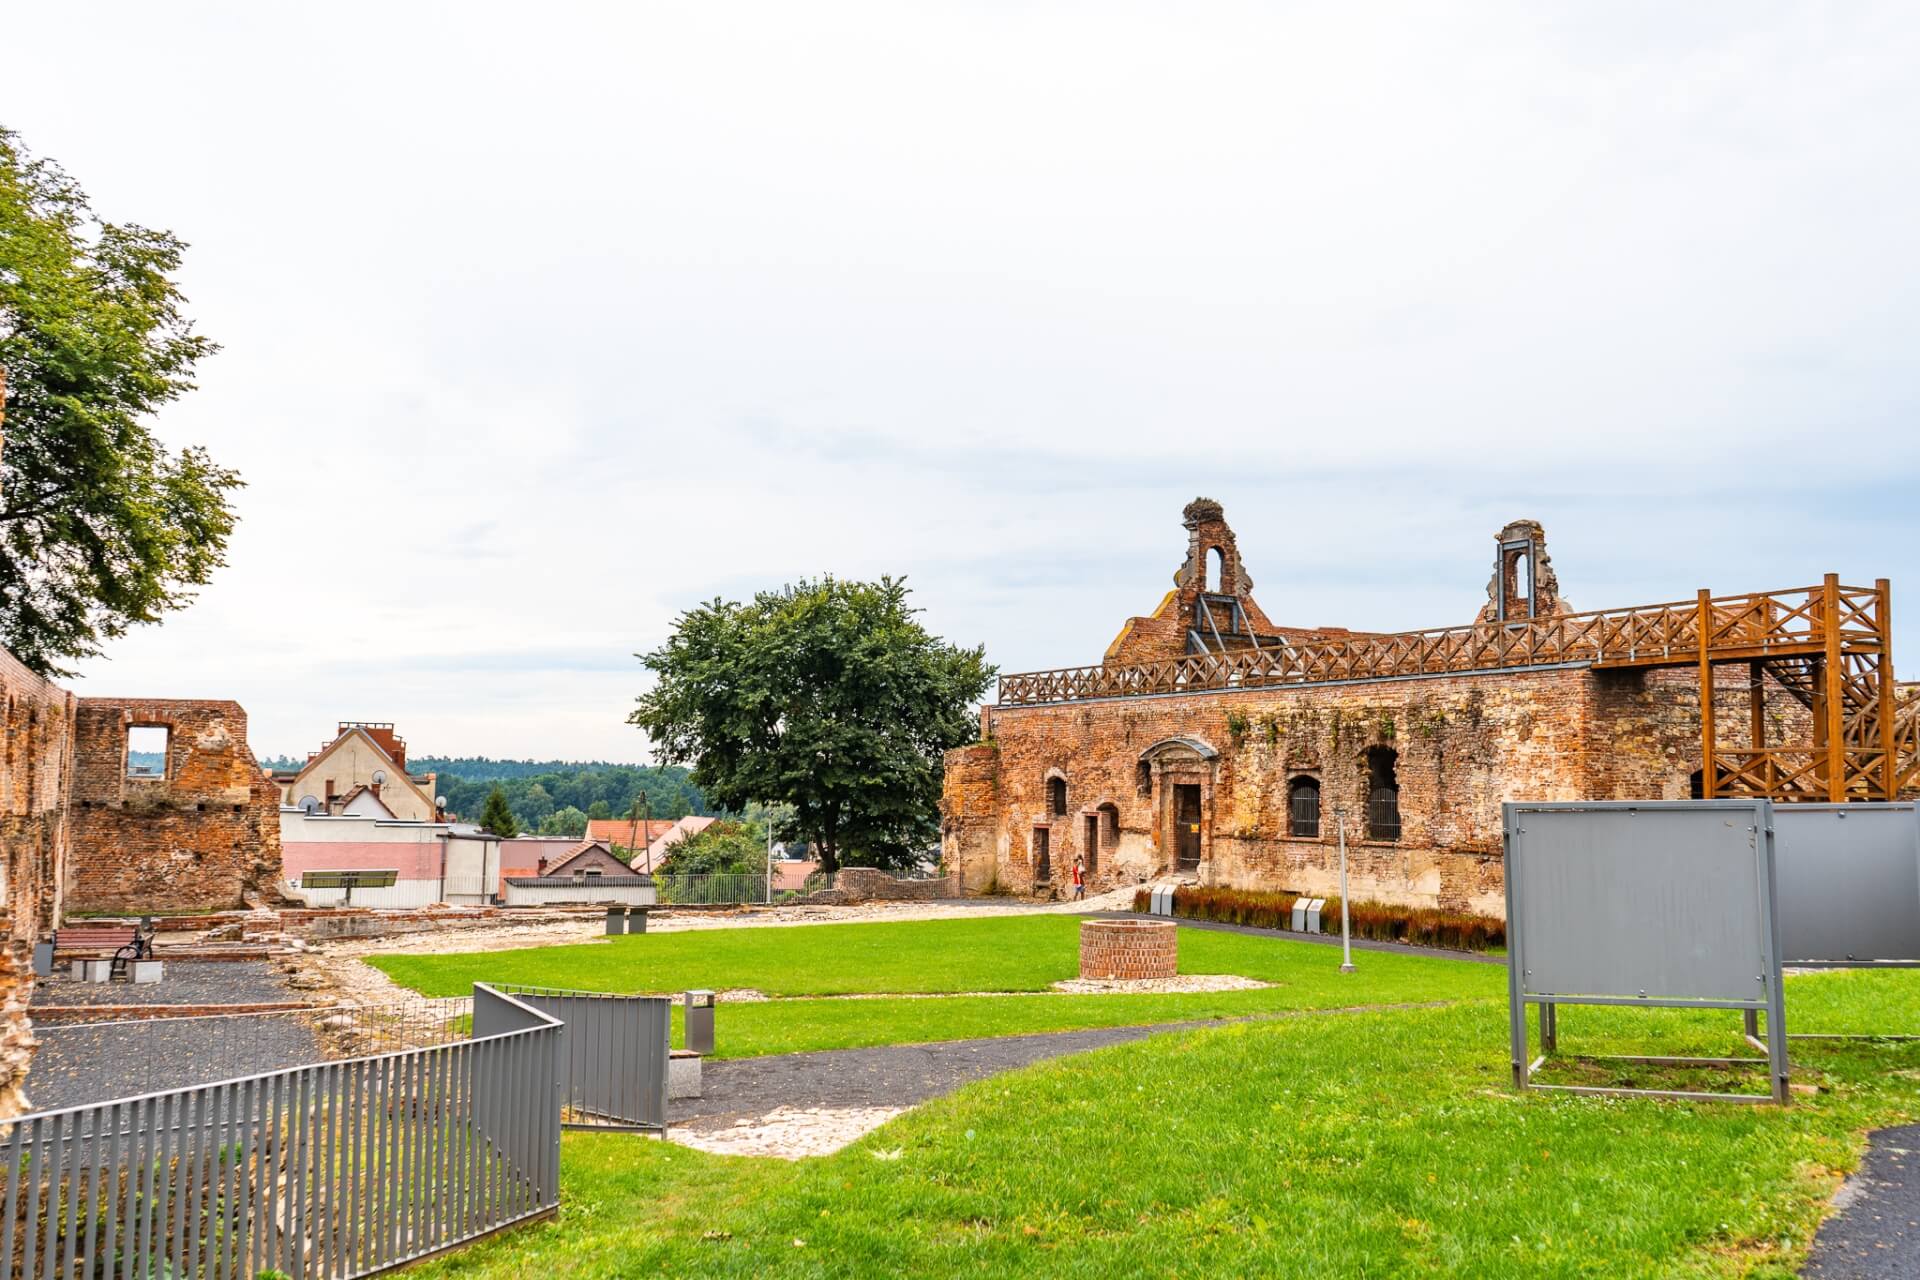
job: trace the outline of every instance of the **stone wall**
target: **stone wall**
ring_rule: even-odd
[[[247,743],[247,713],[231,701],[81,698],[76,713],[72,807],[72,854],[68,862],[67,905],[70,910],[142,913],[228,908],[277,899],[282,870],[277,790],[263,774]],[[164,777],[128,777],[128,729],[135,726],[160,726],[168,731]]]
[[[1313,687],[1226,691],[993,710],[991,741],[948,754],[944,817],[944,858],[969,891],[1054,892],[1065,883],[1075,856],[1088,860],[1090,892],[1177,871],[1172,787],[1183,783],[1199,789],[1199,861],[1191,873],[1205,883],[1330,895],[1338,886],[1336,806],[1345,806],[1353,896],[1503,915],[1500,806],[1506,800],[1685,798],[1701,759],[1694,673],[1536,669]],[[1399,835],[1378,839],[1367,830],[1371,759],[1390,758],[1399,789]],[[1715,683],[1720,740],[1744,745],[1750,717],[1745,674],[1729,671]],[[1804,708],[1770,683],[1762,701],[1775,741],[1805,737]],[[1301,778],[1320,784],[1319,835],[1295,836],[1290,829],[1289,790]],[[1051,876],[1042,880],[1036,857],[1044,828]],[[1064,807],[1050,783],[1064,781]]]
[[[4,714],[4,748],[0,752],[0,1118],[27,1110],[24,1088],[34,1042],[26,1010],[32,990],[31,947],[34,940],[60,919],[63,872],[69,844],[67,801],[72,771],[72,727],[76,700],[0,650],[0,700]]]

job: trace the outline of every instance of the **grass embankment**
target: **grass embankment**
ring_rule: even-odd
[[[921,999],[781,999],[763,1003],[723,1003],[717,1018],[718,1058],[1256,1015],[1290,1011],[1479,997],[1504,991],[1504,969],[1449,959],[1382,953],[1361,954],[1356,974],[1338,973],[1338,952],[1326,946],[1214,931],[1182,930],[1180,960],[1182,974],[1234,974],[1276,984],[1266,989],[1200,994],[1078,995],[1030,994],[1077,973],[1077,921],[1060,917],[996,917],[979,919],[720,930],[628,937],[601,944],[457,955],[376,957],[371,961],[399,982],[429,995],[462,994],[481,979],[593,990],[673,992],[688,987],[750,987],[787,996],[999,990],[1012,994]]]
[[[1241,1024],[1114,1047],[978,1083],[902,1117],[833,1157],[794,1164],[718,1157],[625,1136],[569,1135],[562,1156],[564,1206],[556,1222],[513,1232],[424,1269],[431,1276],[844,1276],[918,1274],[1113,1276],[1792,1276],[1841,1172],[1855,1166],[1863,1128],[1908,1120],[1920,1106],[1920,1045],[1795,1042],[1796,1079],[1823,1087],[1787,1109],[1509,1093],[1504,1002],[1481,1000],[1450,1007]],[[1586,1050],[1725,1053],[1738,1047],[1738,1015],[1563,1008],[1562,1044]],[[1849,974],[1792,979],[1788,1005],[1799,1025],[1841,1028],[1893,1016],[1898,1030],[1920,1025],[1920,974]]]

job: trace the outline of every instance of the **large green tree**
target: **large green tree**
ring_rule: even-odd
[[[683,614],[667,643],[640,658],[658,678],[629,720],[647,731],[663,761],[693,764],[692,780],[715,804],[738,813],[754,802],[792,806],[791,835],[808,840],[829,872],[843,863],[903,866],[937,839],[942,754],[976,735],[972,709],[994,675],[980,648],[957,648],[930,634],[919,622],[904,581],[845,582],[830,577],[759,594],[747,604],[717,600]]]
[[[71,662],[99,653],[103,642],[184,605],[225,561],[225,546],[236,521],[228,501],[240,479],[197,447],[169,452],[147,425],[154,412],[191,388],[194,365],[216,348],[184,316],[175,280],[185,244],[169,232],[97,219],[80,187],[53,162],[30,155],[11,132],[0,129],[0,375],[5,378],[4,448],[0,448],[0,644],[39,673],[68,674]]]

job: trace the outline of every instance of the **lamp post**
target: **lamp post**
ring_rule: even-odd
[[[1342,950],[1343,958],[1339,969],[1343,974],[1356,971],[1351,959],[1347,853],[1345,833],[1345,805],[1336,805],[1335,810],[1337,824],[1340,865],[1340,894],[1342,922]]]

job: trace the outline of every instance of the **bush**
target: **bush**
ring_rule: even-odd
[[[1469,951],[1484,951],[1505,945],[1505,923],[1498,918],[1432,908],[1403,906],[1371,901],[1356,901],[1348,908],[1352,937]],[[1289,929],[1297,894],[1190,886],[1181,886],[1174,892],[1174,916],[1269,929]],[[1338,898],[1328,898],[1320,916],[1320,932],[1337,935],[1340,930],[1340,907]],[[1149,890],[1136,890],[1133,907],[1137,913],[1149,910]]]

